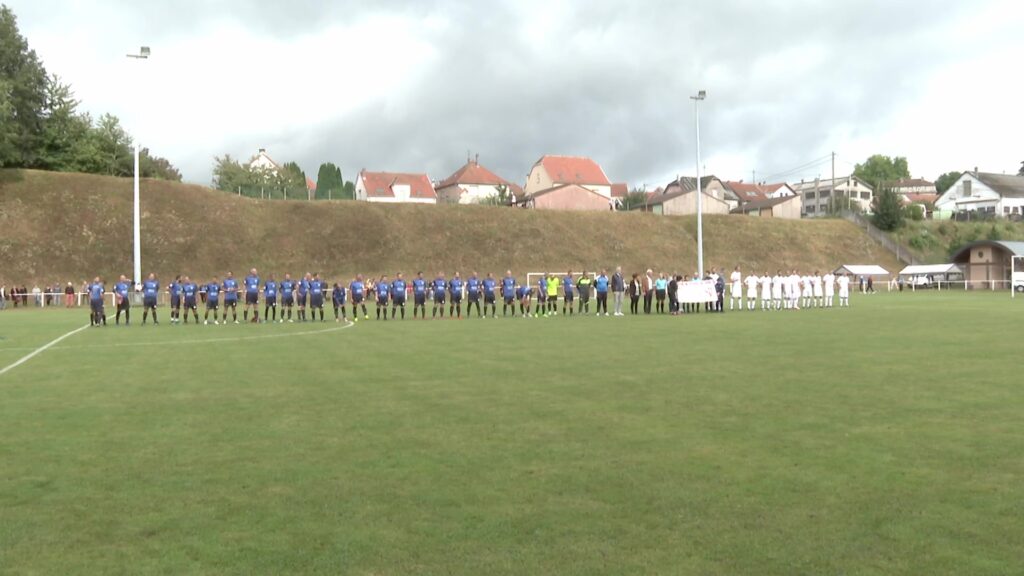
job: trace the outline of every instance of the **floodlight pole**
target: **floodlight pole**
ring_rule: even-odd
[[[134,145],[133,182],[133,260],[134,264],[133,273],[133,280],[136,287],[140,285],[142,280],[141,263],[140,205],[140,173],[139,160],[140,150],[137,138]],[[151,52],[149,47],[142,46],[138,54],[126,54],[129,59],[145,60],[149,58]]]
[[[706,91],[700,90],[697,95],[689,97],[694,101],[696,148],[696,202],[697,224],[697,260],[698,273],[702,278],[705,272],[703,262],[703,246],[702,213],[703,212],[702,201],[703,192],[701,182],[701,161],[700,138],[699,103],[706,98]]]

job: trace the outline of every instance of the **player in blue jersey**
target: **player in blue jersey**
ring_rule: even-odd
[[[447,283],[442,271],[432,282],[433,302],[432,317],[436,317],[439,309],[441,318],[444,318],[444,308],[446,297]]]
[[[319,312],[320,321],[324,323],[324,298],[327,287],[326,282],[320,279],[319,273],[313,275],[309,285],[310,307],[310,321],[316,321],[317,312]]]
[[[386,275],[382,275],[375,285],[376,305],[376,318],[381,321],[383,313],[383,320],[387,320],[388,312],[387,308],[389,303],[391,287]]]
[[[406,295],[407,285],[401,272],[397,272],[395,279],[391,284],[391,295],[392,305],[391,316],[394,320],[397,308],[401,310],[401,320],[405,318]]]
[[[537,285],[537,294],[536,303],[534,311],[534,316],[539,317],[542,311],[546,313],[547,311],[547,301],[548,281],[546,275],[542,275],[538,280]]]
[[[425,304],[427,288],[427,283],[423,277],[422,271],[420,271],[412,282],[412,288],[414,299],[414,304],[413,317],[415,318],[418,310],[421,314],[422,318],[425,319]]]
[[[563,294],[563,305],[562,314],[566,314],[573,315],[573,305],[575,284],[572,271],[570,269],[562,280]]]
[[[347,316],[345,312],[346,296],[345,287],[340,283],[335,282],[333,286],[332,295],[332,301],[334,314],[336,322],[340,322],[343,318],[347,323]],[[339,309],[341,318],[339,320]]]
[[[449,311],[449,317],[461,319],[461,306],[463,295],[463,290],[464,284],[461,278],[460,273],[456,271],[453,277],[450,281],[448,287],[451,300]]]
[[[495,300],[497,283],[492,273],[488,273],[486,278],[481,282],[484,301],[484,307],[483,314],[485,318],[487,314],[487,307],[490,306],[492,319],[496,317],[496,305]]]
[[[219,306],[219,300],[221,288],[221,284],[215,275],[212,281],[206,284],[206,310],[204,316],[204,325],[209,325],[209,320],[210,312],[213,311],[213,321],[214,325],[218,325],[217,314]]]
[[[248,316],[251,307],[253,314],[253,323],[259,323],[258,308],[260,281],[256,268],[252,268],[244,280],[245,298],[245,305],[243,313],[243,319],[248,322]]]
[[[607,271],[603,269],[594,282],[595,293],[597,300],[597,310],[596,315],[600,316],[603,309],[605,316],[609,316],[607,305],[608,292],[610,281],[607,275]]]
[[[516,291],[517,283],[510,270],[508,270],[503,278],[501,282],[501,291],[503,299],[503,317],[507,315],[508,308],[512,308],[512,316],[515,317],[515,311]]]
[[[181,276],[179,275],[175,277],[173,282],[169,284],[168,289],[170,300],[171,313],[171,318],[170,322],[173,324],[180,323],[181,295]]]
[[[90,326],[106,326],[106,318],[103,299],[105,290],[104,286],[98,275],[89,286],[88,291],[90,302]]]
[[[475,306],[478,314],[478,318],[482,317],[480,306],[481,291],[482,285],[475,270],[466,281],[467,307],[467,317],[470,317],[473,307]]]
[[[268,278],[264,283],[263,287],[265,307],[264,314],[264,322],[275,322],[277,319],[277,303],[279,287],[278,283],[274,279],[273,274],[268,274]]]
[[[197,310],[197,299],[199,291],[199,287],[186,275],[182,283],[182,294],[184,302],[185,314],[184,323],[188,324],[188,312],[192,311],[197,326],[199,322]]]
[[[352,281],[349,287],[352,302],[353,318],[358,321],[358,315],[357,306],[360,307],[364,316],[364,320],[368,320],[368,313],[365,303],[366,287],[361,273]]]
[[[143,283],[143,309],[142,326],[146,324],[148,314],[151,310],[154,325],[158,324],[156,308],[159,290],[159,283],[156,279],[155,274],[151,273]]]
[[[294,302],[295,283],[291,278],[290,274],[286,273],[279,286],[282,308],[282,313],[280,319],[281,324],[285,321],[285,312],[287,312],[287,321],[293,322],[292,318]]]
[[[237,280],[233,277],[233,273],[229,271],[223,282],[221,289],[221,294],[223,301],[223,306],[222,319],[224,324],[227,325],[227,316],[229,308],[232,312],[234,324],[238,324],[237,317],[238,291],[239,286]]]
[[[130,325],[130,293],[131,285],[128,281],[125,275],[121,275],[118,281],[113,288],[115,304],[116,304],[115,321],[115,325],[119,325],[122,312],[125,314],[125,326]]]
[[[306,308],[308,297],[309,287],[311,279],[311,275],[308,271],[299,281],[297,285],[298,320],[304,323],[307,319],[306,314]]]
[[[518,303],[521,316],[527,319],[530,315],[530,303],[529,305],[532,290],[528,283],[523,283],[525,284],[518,285],[516,289],[516,296]]]

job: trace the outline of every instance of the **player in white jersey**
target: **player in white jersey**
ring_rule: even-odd
[[[798,271],[794,269],[789,277],[790,281],[790,292],[791,300],[790,309],[800,309],[799,302],[801,291],[801,277]]]
[[[760,278],[760,302],[762,310],[770,309],[772,305],[772,278],[767,271]]]
[[[840,307],[849,307],[850,277],[845,273],[838,277],[837,282],[839,289],[839,295]]]
[[[810,308],[813,304],[813,281],[811,275],[802,276],[803,290],[803,308]]]
[[[730,302],[730,311],[734,310],[734,305],[738,305],[741,310],[742,308],[742,281],[740,266],[736,266],[730,277],[731,286],[730,293],[731,297]]]
[[[744,280],[747,288],[746,297],[747,310],[752,311],[755,309],[755,304],[756,304],[758,288],[760,281],[757,275],[753,274],[747,276]]]
[[[775,310],[780,310],[782,307],[784,282],[781,269],[772,278],[771,284],[773,301]]]
[[[824,303],[825,307],[829,308],[833,307],[833,304],[835,292],[835,275],[830,272],[823,276],[824,291],[824,296],[825,300]]]
[[[824,306],[823,297],[823,280],[820,272],[816,270],[811,278],[814,298],[814,305],[819,308]]]

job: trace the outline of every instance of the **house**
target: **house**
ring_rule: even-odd
[[[575,184],[563,184],[526,196],[519,204],[528,208],[558,210],[607,211],[611,210],[613,201],[607,197],[586,187]]]
[[[737,182],[731,181],[723,181],[722,183],[725,189],[730,192],[736,199],[739,207],[749,202],[751,202],[796,195],[796,193],[787,183],[776,183],[772,184],[760,183],[746,183],[742,181]]]
[[[437,204],[437,195],[433,185],[426,174],[397,173],[381,172],[369,172],[364,169],[360,171],[355,184],[355,200],[386,203],[412,203]]]
[[[681,215],[696,214],[697,210],[696,192],[697,186],[696,179],[692,177],[680,177],[666,185],[660,194],[652,194],[648,201],[647,205],[637,209],[664,215]],[[702,191],[702,214],[728,214],[733,207],[725,198],[725,189],[720,180],[713,176],[701,177]]]
[[[250,159],[248,166],[251,170],[261,170],[277,174],[280,169],[280,167],[267,153],[265,148],[260,148],[257,154]]]
[[[620,200],[624,199],[629,193],[628,183],[613,183],[611,186],[611,197]]]
[[[587,188],[603,196],[607,200],[612,197],[612,185],[602,169],[596,162],[589,158],[568,156],[545,155],[533,165],[523,188],[525,195],[528,196],[566,184],[573,184]]]
[[[747,202],[732,210],[730,213],[764,217],[790,219],[800,219],[802,215],[802,199],[800,195],[793,194],[779,196],[774,198],[768,197]]]
[[[971,243],[961,247],[954,254],[951,260],[962,269],[969,288],[976,289],[1005,289],[1010,287],[1011,271],[1014,267],[1011,260],[1015,257],[1024,257],[1024,242],[1014,242],[985,240]],[[1022,261],[1018,258],[1016,269],[1020,269]]]
[[[816,179],[812,181],[804,181],[790,185],[791,190],[802,196],[803,211],[804,217],[816,217],[826,215],[832,212],[849,209],[855,206],[863,212],[871,212],[874,191],[872,187],[855,176],[851,175],[833,179]]]
[[[935,202],[936,209],[945,212],[977,212],[1006,217],[1021,217],[1024,213],[1024,176],[1018,176],[978,172],[976,168],[974,172],[966,172],[944,193]]]
[[[518,185],[506,180],[479,164],[479,156],[469,161],[454,173],[437,185],[436,191],[439,202],[463,204],[474,204],[491,197],[498,197],[501,186],[505,188],[508,193],[514,194],[515,198],[523,198],[523,189]]]

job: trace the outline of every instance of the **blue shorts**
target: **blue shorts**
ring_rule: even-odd
[[[170,303],[171,307],[174,308],[180,308],[181,304],[181,299],[180,295],[178,296],[171,296]]]
[[[268,306],[272,306],[276,307],[277,301],[277,297],[275,296],[267,296],[265,300],[266,305]]]
[[[451,295],[452,303],[456,304],[461,303],[462,299],[462,294],[460,293],[455,293]]]
[[[258,293],[251,293],[247,292],[245,296],[245,301],[247,305],[254,305],[258,303]]]
[[[185,307],[188,309],[195,309],[196,307],[196,302],[195,298],[185,298],[184,303]]]
[[[297,298],[297,302],[300,307],[302,307],[306,306],[307,300],[307,294],[304,294],[300,293]]]
[[[434,298],[434,302],[437,304],[444,304],[445,302],[445,294],[441,293],[442,294],[436,294],[435,292]]]
[[[384,297],[386,298],[377,298],[376,302],[378,306],[386,306],[388,303],[388,298]]]
[[[425,305],[426,295],[424,294],[415,294],[414,297],[414,303],[417,305]]]
[[[563,297],[564,301],[569,303],[573,302],[574,298],[574,294],[570,292],[566,292]]]
[[[473,293],[475,292],[469,292],[468,294],[468,298],[470,302],[475,302],[479,301],[479,292]]]
[[[289,307],[294,305],[294,298],[293,296],[289,294],[290,295],[285,295],[283,298],[283,305],[285,306],[289,306]]]
[[[353,294],[352,298],[353,300],[353,304],[362,304],[364,299],[363,295],[359,294]]]
[[[90,300],[90,307],[92,312],[97,313],[102,312],[104,304],[102,300]]]
[[[156,297],[145,297],[144,299],[143,306],[147,308],[152,307],[156,307],[157,305],[157,301]]]
[[[484,299],[485,304],[494,304],[495,300],[495,296],[492,292],[492,294],[485,294]]]
[[[504,295],[504,301],[506,304],[510,304],[514,302],[515,298],[513,295]]]
[[[393,297],[392,301],[394,305],[400,306],[404,306],[406,302],[406,297],[403,295],[399,296],[397,296]]]
[[[224,304],[226,308],[230,307],[235,308],[233,307],[237,307],[237,298],[226,298]]]
[[[334,299],[333,302],[334,307],[336,308],[345,306],[345,300],[341,299],[343,300]]]
[[[324,304],[323,296],[311,295],[310,297],[311,303],[311,307],[316,308],[322,308]]]
[[[209,310],[216,310],[218,307],[218,301],[213,299],[208,299],[206,303],[206,308]]]

